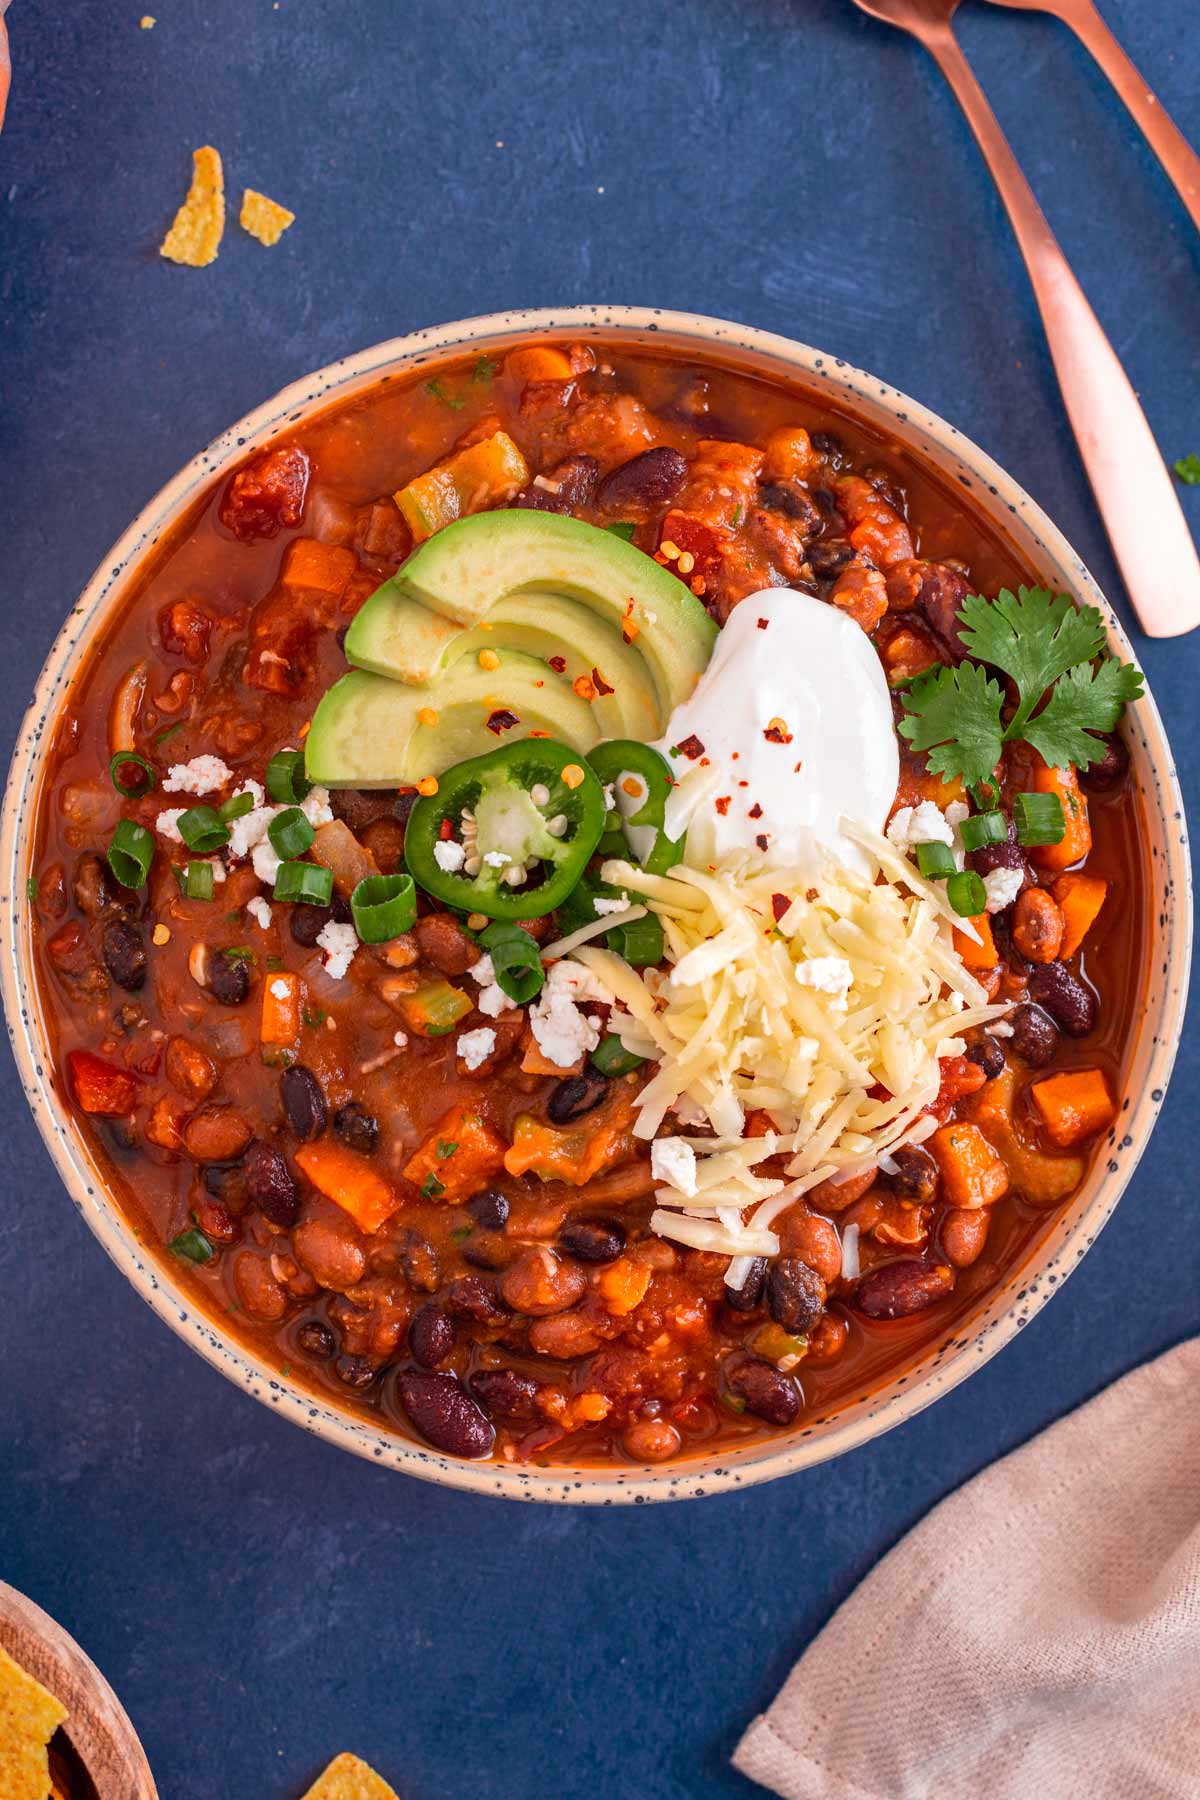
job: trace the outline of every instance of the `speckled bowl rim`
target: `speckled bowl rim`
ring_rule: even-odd
[[[1151,969],[1121,1117],[1081,1192],[1056,1218],[1041,1246],[979,1310],[904,1372],[784,1438],[659,1467],[545,1469],[455,1461],[394,1435],[284,1378],[197,1307],[163,1262],[148,1254],[105,1190],[103,1176],[57,1093],[30,958],[29,912],[25,896],[39,782],[55,718],[89,641],[121,601],[128,576],[213,480],[245,454],[318,412],[457,352],[502,348],[530,334],[591,333],[721,357],[801,385],[914,448],[951,486],[957,481],[1047,580],[1102,608],[1114,651],[1132,656],[1125,634],[1086,567],[1035,502],[979,448],[945,421],[879,380],[826,353],[754,328],[695,315],[625,305],[506,312],[418,331],[335,362],[259,406],[192,459],[145,507],[89,581],[49,653],[14,751],[0,824],[0,980],[15,1059],[34,1118],[70,1197],[105,1250],[159,1317],[221,1373],[303,1428],[370,1461],[459,1489],[508,1498],[605,1505],[703,1497],[798,1472],[861,1445],[917,1413],[988,1360],[1048,1301],[1111,1215],[1143,1152],[1165,1094],[1182,1027],[1191,950],[1191,880],[1182,797],[1160,716],[1149,695],[1132,711],[1127,732],[1147,818],[1153,858]]]

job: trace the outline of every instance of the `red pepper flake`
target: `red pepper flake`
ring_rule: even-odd
[[[710,766],[710,758],[704,756],[700,758],[700,767],[706,767]]]
[[[769,625],[769,620],[761,617],[757,621],[757,629],[766,631]]]
[[[704,756],[706,747],[696,734],[692,734],[675,746],[676,752],[685,756],[690,760],[694,761]]]
[[[727,816],[731,801],[731,796],[722,796],[715,799],[714,804],[717,812],[722,816]]]
[[[803,761],[798,761],[794,766],[793,772],[797,774],[801,772],[803,765]]]
[[[787,728],[786,723],[783,719],[776,717],[771,720],[763,733],[765,739],[769,742],[782,745],[790,744],[793,740],[793,736]]]
[[[772,893],[771,898],[772,913],[777,924],[790,909],[791,901],[787,895],[780,893]]]
[[[577,696],[589,703],[596,698],[596,690],[590,677],[586,675],[580,675],[573,680],[572,687]]]
[[[548,739],[550,736],[549,732],[542,730],[531,730],[529,734],[531,739]]]
[[[557,655],[548,659],[549,666],[556,672],[561,674],[565,672],[567,666],[565,657]]]
[[[731,760],[740,760],[740,752],[734,750],[731,754]]]
[[[449,818],[443,817],[439,827],[439,839],[443,841],[449,840],[453,835],[453,827]]]
[[[519,715],[509,709],[497,709],[490,714],[486,722],[486,727],[489,731],[498,736],[520,724]]]
[[[740,779],[737,785],[743,789],[748,788],[749,784],[748,780]]]
[[[755,803],[748,811],[748,816],[753,819],[761,818],[763,810],[760,803]]]
[[[764,852],[767,850],[769,841],[768,835],[764,833],[756,834],[755,840],[759,849]]]
[[[597,668],[593,667],[592,672],[592,679],[597,694],[603,696],[611,694],[615,691],[613,686],[607,683]]]

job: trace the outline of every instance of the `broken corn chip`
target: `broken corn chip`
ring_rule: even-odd
[[[193,152],[193,178],[188,194],[160,248],[160,255],[179,264],[194,267],[205,267],[216,258],[223,233],[225,217],[223,169],[219,152],[209,145]]]
[[[248,189],[244,190],[239,222],[243,229],[268,248],[277,244],[284,231],[294,222],[295,214],[256,190]]]
[[[303,1800],[399,1800],[393,1789],[362,1761],[348,1752],[334,1759]]]

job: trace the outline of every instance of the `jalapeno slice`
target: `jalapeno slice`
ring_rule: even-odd
[[[583,756],[550,738],[515,741],[439,774],[437,794],[419,798],[408,817],[405,834],[405,860],[418,886],[455,909],[510,920],[542,916],[555,908],[574,888],[601,838],[606,820],[602,786]]]
[[[652,746],[632,740],[608,740],[588,752],[588,760],[602,784],[612,786],[625,842],[640,866],[650,873],[663,874],[679,862],[683,854],[683,840],[668,839],[664,829],[665,805],[675,781],[668,761]]]

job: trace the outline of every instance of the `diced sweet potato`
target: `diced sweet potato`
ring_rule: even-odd
[[[562,1180],[581,1187],[604,1168],[613,1163],[632,1146],[629,1130],[633,1107],[627,1091],[623,1089],[599,1111],[585,1116],[576,1124],[560,1129],[527,1114],[517,1117],[511,1146],[503,1161],[508,1174],[519,1175],[532,1171],[544,1180]]]
[[[323,542],[313,538],[298,538],[287,547],[280,582],[291,592],[304,595],[315,603],[336,607],[340,602],[348,584],[357,572],[358,565],[353,551],[346,547]]]
[[[495,507],[511,499],[529,481],[530,471],[518,447],[504,431],[497,431],[491,436],[464,449],[406,485],[393,496],[417,544],[456,519]]]
[[[289,970],[270,974],[263,984],[260,1041],[262,1060],[270,1064],[297,1050],[300,1036],[303,983],[300,976]]]
[[[941,1172],[945,1199],[953,1206],[969,1209],[989,1205],[1003,1196],[1009,1187],[1009,1175],[1003,1159],[976,1125],[969,1123],[955,1122],[942,1127],[930,1138],[929,1145]]]
[[[1052,892],[1064,919],[1064,932],[1058,954],[1063,961],[1073,956],[1082,944],[1104,905],[1107,894],[1107,882],[1102,878],[1079,873],[1059,876],[1054,882]]]
[[[505,1165],[506,1141],[470,1106],[459,1106],[447,1113],[405,1166],[404,1177],[419,1188],[427,1199],[443,1200],[448,1204],[460,1204],[484,1187]]]
[[[1034,847],[1030,852],[1031,858],[1039,867],[1049,870],[1063,870],[1084,859],[1091,850],[1092,841],[1087,802],[1073,765],[1062,768],[1050,768],[1035,754],[1034,761],[1033,784],[1036,791],[1057,794],[1061,802],[1066,827],[1063,839],[1057,844]]]
[[[1029,1089],[1046,1134],[1057,1147],[1069,1149],[1081,1144],[1108,1126],[1116,1114],[1103,1072],[1087,1068],[1064,1071],[1035,1082]]]
[[[376,1233],[401,1204],[401,1195],[372,1165],[367,1158],[330,1138],[300,1147],[294,1154],[294,1161],[314,1187],[344,1210],[361,1231],[369,1235]]]
[[[569,357],[554,346],[534,344],[513,350],[505,357],[504,372],[520,383],[571,380],[574,372]]]
[[[998,965],[999,955],[993,936],[989,915],[983,912],[970,920],[979,934],[980,942],[973,940],[967,933],[955,928],[953,934],[954,947],[964,965],[969,969],[976,971],[992,969]]]

